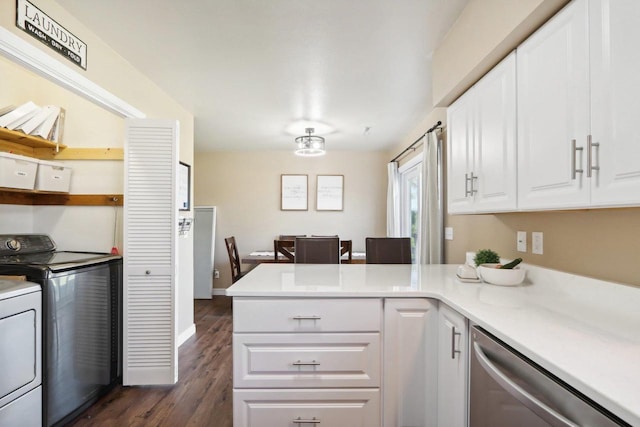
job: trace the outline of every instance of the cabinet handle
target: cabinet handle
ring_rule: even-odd
[[[291,319],[296,320],[320,320],[321,318],[321,316],[314,315],[308,316],[304,316],[298,315],[300,316],[295,316]]]
[[[576,152],[578,151],[582,151],[584,147],[576,147],[576,140],[572,138],[571,143],[572,154],[571,159],[571,179],[574,180],[576,179],[576,174],[579,173],[583,173],[583,169],[576,169]]]
[[[474,176],[473,172],[471,172],[471,176],[469,178],[469,174],[465,173],[465,197],[470,196],[472,196],[478,191],[474,189],[474,187],[473,182],[479,177],[475,176]],[[469,183],[471,188],[469,191]]]
[[[591,178],[592,174],[592,170],[600,170],[599,166],[594,166],[593,163],[593,147],[598,147],[601,145],[598,143],[593,143],[592,140],[592,135],[588,135],[587,138],[587,154],[588,152],[587,161],[587,177]]]
[[[314,417],[310,419],[303,419],[300,417],[299,417],[293,420],[294,425],[295,424],[302,424],[306,423],[313,424],[320,424],[320,419],[318,419],[315,417]]]
[[[302,362],[301,360],[297,360],[297,361],[292,363],[292,365],[297,366],[318,366],[321,364],[318,362],[315,361],[317,360],[313,360],[310,362]]]
[[[471,195],[473,196],[477,191],[474,187],[474,180],[477,180],[478,178],[478,176],[474,176],[473,172],[471,172],[471,179],[470,184],[471,182]]]
[[[470,179],[467,173],[465,173],[465,197],[469,196],[471,194],[468,188],[469,183]]]
[[[461,350],[456,349],[455,341],[455,337],[457,336],[461,336],[461,332],[456,332],[456,330],[455,326],[452,326],[451,331],[451,358],[454,359],[456,358],[456,354],[460,354]]]

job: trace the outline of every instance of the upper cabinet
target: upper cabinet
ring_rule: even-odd
[[[591,180],[591,206],[610,206],[640,203],[640,130],[637,119],[640,108],[640,51],[637,46],[640,39],[640,2],[636,0],[589,0],[591,95],[591,163],[587,162],[585,171],[587,178]]]
[[[640,52],[633,46],[640,38],[640,2],[632,0],[574,0],[517,49],[518,86],[518,209],[525,210],[619,206],[640,204],[640,135],[634,122],[634,112],[640,111],[640,79],[637,72],[640,66]]]
[[[453,104],[448,110],[448,195],[449,213],[470,213],[512,211],[516,209],[516,64],[515,53],[512,53],[486,75]]]
[[[627,206],[640,206],[640,136],[635,117],[640,109],[640,52],[635,45],[640,38],[640,0],[574,0],[519,46],[516,51],[499,64],[448,108],[448,213],[470,213]]]

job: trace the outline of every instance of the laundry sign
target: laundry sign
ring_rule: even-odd
[[[59,53],[75,64],[86,70],[87,66],[87,45],[69,31],[46,14],[32,3],[27,0],[17,0],[16,13],[16,26],[48,46],[55,51]]]

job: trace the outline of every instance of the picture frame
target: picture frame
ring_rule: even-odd
[[[344,175],[317,175],[316,200],[316,210],[321,211],[343,211],[344,199]]]
[[[281,210],[304,211],[308,210],[308,175],[303,175],[301,174],[295,175],[281,174]]]
[[[177,195],[178,207],[179,211],[189,211],[191,207],[190,198],[190,172],[191,166],[183,162],[179,162],[178,169],[178,188]]]

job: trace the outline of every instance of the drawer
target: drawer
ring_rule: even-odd
[[[382,300],[377,298],[371,299],[328,299],[302,298],[280,299],[258,298],[245,298],[235,297],[233,301],[233,318],[234,332],[377,332],[381,331],[382,313]]]
[[[324,390],[302,389],[300,390],[234,390],[234,427],[304,427],[315,426],[342,427],[380,427],[380,393],[378,389],[345,390],[335,389]]]
[[[234,388],[241,388],[352,387],[380,387],[381,365],[380,333],[344,334],[286,334],[233,334]]]

